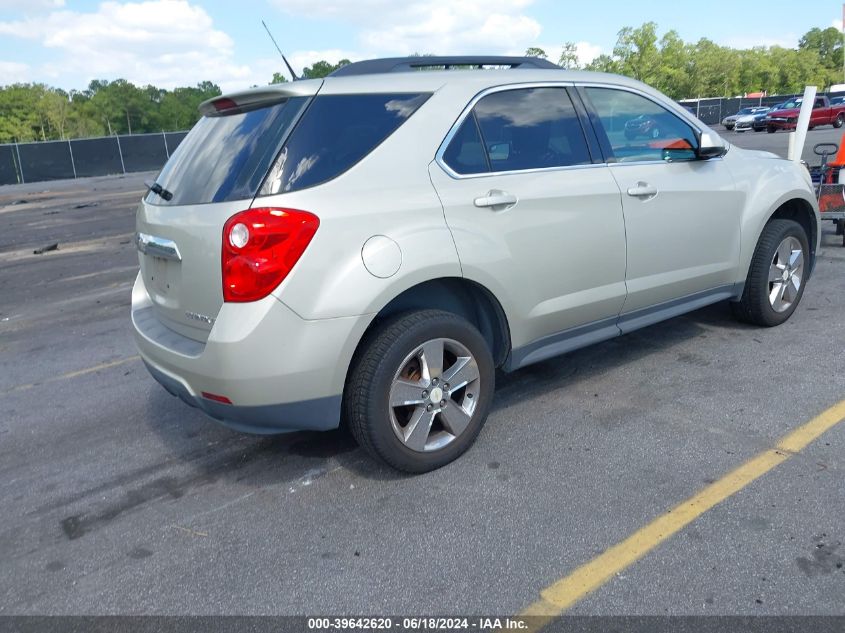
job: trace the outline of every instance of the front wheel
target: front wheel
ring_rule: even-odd
[[[801,225],[791,220],[777,219],[769,222],[764,229],[756,247],[740,301],[731,304],[735,316],[741,320],[754,324],[769,327],[778,325],[788,320],[797,307],[803,295],[806,277],[809,270],[809,248],[807,235]]]
[[[390,319],[375,328],[364,341],[356,354],[344,394],[345,417],[356,440],[371,455],[402,471],[420,473],[436,469],[456,459],[472,445],[486,420],[492,400],[495,376],[492,354],[484,338],[472,324],[455,314],[432,310],[405,313]]]

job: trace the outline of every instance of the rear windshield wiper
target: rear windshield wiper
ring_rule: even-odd
[[[167,201],[171,200],[173,196],[172,192],[168,191],[169,190],[163,188],[159,183],[155,182],[151,183],[145,182],[145,186],[151,191]]]

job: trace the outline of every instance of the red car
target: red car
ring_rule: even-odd
[[[845,122],[845,104],[831,105],[827,97],[816,97],[809,125],[809,129],[819,126],[829,124],[836,128],[842,127]],[[796,99],[785,104],[780,109],[771,111],[766,117],[766,128],[769,133],[773,133],[778,130],[792,130],[796,129],[797,120],[799,115],[802,99]]]

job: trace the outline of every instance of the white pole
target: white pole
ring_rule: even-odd
[[[17,142],[15,142],[15,149],[18,161],[18,165],[20,170],[21,183],[25,184],[26,182],[24,175],[23,167],[20,156],[19,146]]]
[[[795,142],[791,153],[788,158],[796,162],[800,162],[806,137],[811,115],[815,100],[817,90],[816,86],[806,86],[800,111],[796,127],[796,133]]]

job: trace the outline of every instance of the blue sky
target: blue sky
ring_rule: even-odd
[[[676,0],[565,2],[549,0],[411,0],[404,2],[385,0],[89,0],[0,0],[0,85],[20,81],[39,81],[66,88],[83,88],[93,78],[127,78],[136,83],[172,87],[210,79],[229,91],[268,81],[281,64],[259,21],[264,17],[296,69],[324,58],[330,61],[410,54],[414,52],[519,54],[529,46],[541,46],[555,59],[563,42],[575,41],[585,62],[599,53],[612,51],[618,29],[654,20],[662,32],[675,28],[686,41],[707,37],[722,44],[740,47],[771,45],[796,46],[799,37],[813,26],[841,25],[841,3],[816,0],[802,2],[774,0],[765,2],[711,1],[703,12],[702,3]]]

